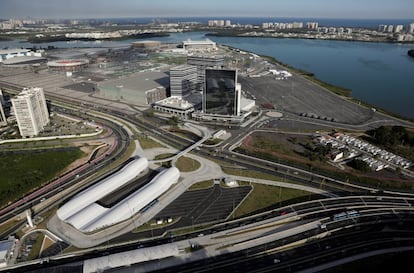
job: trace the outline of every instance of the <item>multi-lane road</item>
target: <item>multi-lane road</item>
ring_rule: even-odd
[[[111,136],[114,140],[112,144],[106,152],[100,156],[91,158],[86,164],[81,165],[74,169],[68,172],[63,174],[58,178],[42,187],[28,194],[19,200],[1,209],[0,214],[0,222],[4,222],[28,209],[59,193],[61,191],[74,185],[91,174],[98,171],[112,161],[124,153],[129,145],[130,139],[126,131],[121,127],[106,119],[94,117],[96,123],[98,123],[106,129],[105,137]],[[56,106],[54,106],[54,111],[59,112],[63,111],[72,115],[76,115],[76,112]],[[6,236],[15,230],[19,226],[17,225],[4,233],[1,237]],[[65,196],[65,198],[69,198],[87,185],[79,188],[77,191]],[[62,198],[58,201],[61,202]]]
[[[162,262],[156,261],[130,266],[136,272],[147,272],[158,269],[162,272],[233,272],[238,268],[249,268],[254,272],[284,272],[290,268],[296,268],[292,272],[309,267],[326,266],[333,266],[343,258],[385,248],[413,248],[414,198],[407,198],[387,196],[364,196],[358,196],[315,200],[284,207],[279,209],[213,226],[202,231],[203,236],[200,236],[200,231],[171,238],[165,238],[119,246],[99,248],[78,256],[69,255],[65,257],[37,260],[13,269],[9,268],[8,272],[21,272],[29,269],[54,267],[58,265],[67,265],[98,257],[106,256],[117,253],[159,245],[174,243],[181,249],[181,255],[169,258]],[[337,218],[340,212],[355,211],[359,214],[352,217]],[[188,253],[184,250],[191,244],[201,246],[200,250]],[[130,272],[120,269],[110,272]]]
[[[333,246],[342,240],[356,241],[356,238],[371,238],[365,242],[373,248],[396,247],[397,242],[402,245],[412,247],[412,241],[403,238],[413,238],[412,230],[413,212],[413,200],[410,194],[386,192],[386,196],[377,189],[357,186],[332,178],[319,175],[309,171],[281,164],[235,154],[231,150],[203,147],[192,152],[208,158],[220,156],[222,160],[228,163],[268,173],[310,186],[321,187],[332,192],[336,197],[306,202],[292,205],[260,214],[215,225],[202,231],[203,236],[200,236],[200,231],[172,238],[165,238],[111,247],[97,248],[93,251],[82,253],[78,256],[62,257],[35,261],[26,266],[8,270],[14,272],[44,267],[52,267],[58,264],[66,264],[134,249],[138,246],[142,248],[174,242],[182,246],[187,245],[189,240],[203,246],[210,245],[211,257],[186,255],[188,264],[175,263],[170,259],[164,264],[157,263],[159,267],[164,266],[164,270],[188,272],[203,272],[216,271],[227,272],[242,268],[258,272],[283,271],[296,271],[341,259],[353,251],[360,253],[367,250],[364,244],[360,247],[350,244],[334,255]],[[50,184],[49,188],[43,188],[31,195],[25,197],[24,201],[1,216],[5,219],[28,208],[37,202],[52,195],[62,187],[68,187],[76,182],[91,169],[102,167],[124,152],[129,144],[130,138],[124,127],[103,119],[100,123],[104,123],[116,136],[117,141],[113,147],[113,153],[107,153],[102,157],[94,159],[82,168],[67,174]],[[193,143],[168,132],[161,132],[157,124],[139,121],[134,116],[107,108],[94,108],[131,123],[142,131],[151,133],[164,142],[180,150],[190,147]],[[237,236],[226,246],[228,255],[213,249],[215,244],[210,244],[218,234],[243,233],[248,234],[251,229],[253,238],[238,241]],[[290,219],[288,228],[272,231],[266,230],[266,236],[260,236],[252,231],[262,230],[263,226],[288,218]],[[356,218],[334,219],[334,215],[354,209],[358,214]],[[298,231],[277,241],[280,232],[288,230]],[[293,253],[283,247],[296,242],[303,242],[294,247]],[[386,232],[377,229],[385,226],[394,228]],[[397,236],[402,240],[386,240]],[[309,228],[301,230],[301,225],[305,225]],[[183,261],[182,256],[175,259]],[[314,236],[322,234],[324,238]],[[370,195],[373,191],[378,195]]]

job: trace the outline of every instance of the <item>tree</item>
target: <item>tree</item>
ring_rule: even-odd
[[[173,116],[169,119],[168,123],[169,121],[169,125],[174,126],[178,126],[180,120],[178,116]]]
[[[361,171],[362,172],[369,172],[371,170],[368,164],[364,161],[360,159],[356,158],[350,162],[350,166],[356,169]]]

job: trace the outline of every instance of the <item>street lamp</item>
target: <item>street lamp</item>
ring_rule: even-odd
[[[192,229],[194,232],[194,222],[193,219],[194,221],[194,216],[191,216],[192,224]]]

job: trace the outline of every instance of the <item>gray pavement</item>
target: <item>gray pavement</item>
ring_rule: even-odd
[[[333,93],[318,85],[300,76],[293,74],[293,76],[285,80],[275,80],[273,76],[264,76],[257,78],[238,77],[242,88],[250,93],[255,95],[257,99],[256,104],[271,103],[275,106],[277,110],[285,114],[289,114],[298,119],[301,118],[301,114],[313,115],[315,118],[305,118],[305,120],[313,120],[316,122],[333,119],[335,121],[326,123],[333,127],[345,125],[361,126],[361,129],[371,124],[380,126],[382,123],[397,124],[402,124],[413,127],[412,123],[401,121],[395,118],[380,113],[371,109],[350,101]]]

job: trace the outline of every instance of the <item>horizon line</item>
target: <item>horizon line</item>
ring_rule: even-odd
[[[60,17],[33,17],[29,16],[21,17],[12,17],[4,18],[0,16],[0,19],[18,19],[22,20],[30,18],[31,19],[56,20],[80,20],[113,19],[156,19],[160,18],[164,19],[197,18],[201,18],[205,19],[210,18],[214,19],[217,18],[223,19],[240,18],[263,18],[270,19],[268,18],[283,19],[317,19],[351,20],[414,20],[414,18],[389,18],[385,17],[367,18],[328,17],[305,17],[287,16],[252,16],[246,15],[234,16],[236,15],[228,16],[190,16],[186,15],[178,16],[167,16],[165,15],[157,16],[127,16],[89,17],[68,17],[64,18]]]

